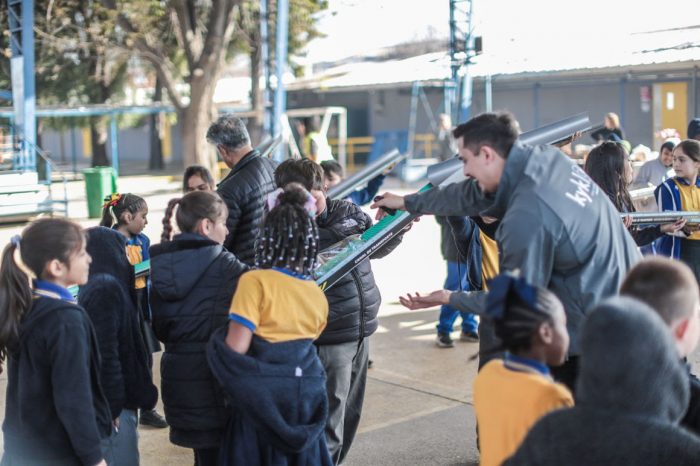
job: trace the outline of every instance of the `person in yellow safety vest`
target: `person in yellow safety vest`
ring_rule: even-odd
[[[304,137],[302,151],[304,156],[318,163],[327,160],[334,160],[330,146],[325,136],[319,132],[320,125],[319,116],[309,118],[305,119],[304,125],[307,132]]]

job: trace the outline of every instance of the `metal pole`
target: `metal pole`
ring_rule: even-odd
[[[34,22],[34,0],[23,0],[22,5],[22,45],[24,60],[24,67],[23,71],[24,79],[24,126],[23,131],[25,140],[29,143],[26,146],[26,160],[28,167],[34,167],[36,170],[36,125],[35,110],[36,106],[35,83],[35,71],[34,36],[33,32]],[[50,176],[50,165],[47,168],[47,175]],[[50,182],[50,177],[46,182]]]
[[[267,0],[261,0],[260,5],[260,12],[261,50],[261,65],[263,72],[264,81],[263,98],[263,135],[271,135],[270,103],[270,74],[269,51],[268,17]]]
[[[485,104],[486,112],[492,112],[493,105],[492,104],[492,78],[490,74],[486,76],[485,85]]]
[[[77,174],[77,143],[76,139],[75,126],[71,126],[71,136],[72,158],[72,164],[73,170],[72,170],[74,174]]]
[[[118,141],[118,129],[116,115],[112,114],[110,118],[110,143],[111,149],[112,165],[114,169],[116,177],[119,175],[119,164]]]
[[[283,76],[287,61],[288,8],[288,0],[278,0],[277,24],[276,37],[276,85],[274,107],[273,132],[275,136],[281,133],[281,121],[282,115],[286,110],[286,95],[283,80]],[[282,144],[275,154],[275,160],[282,161],[285,157],[285,148]]]
[[[412,158],[414,149],[415,141],[416,127],[417,115],[418,95],[420,88],[420,84],[418,81],[414,81],[412,85],[412,92],[410,104],[409,126],[408,139],[407,144],[408,142],[407,153],[409,158]]]

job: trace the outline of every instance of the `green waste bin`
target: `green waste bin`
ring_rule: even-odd
[[[117,192],[117,188],[116,173],[112,167],[102,166],[84,169],[82,172],[84,176],[86,192],[86,196],[89,218],[99,218],[102,213],[102,207],[105,197]]]

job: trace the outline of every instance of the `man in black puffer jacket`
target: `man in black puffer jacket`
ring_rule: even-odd
[[[261,157],[260,153],[252,148],[248,132],[242,120],[231,115],[222,115],[209,128],[206,136],[208,141],[215,145],[221,158],[232,171],[218,184],[217,191],[227,205],[229,212],[227,226],[229,233],[224,243],[224,247],[247,265],[254,265],[254,247],[263,213],[265,198],[275,187],[273,177],[275,164],[272,160]]]
[[[104,227],[95,227],[87,230],[87,251],[93,259],[90,266],[88,283],[80,288],[78,300],[88,314],[94,326],[101,358],[100,379],[116,428],[109,440],[116,464],[138,464],[139,459],[137,425],[137,409],[142,408],[149,409],[157,403],[158,391],[152,381],[150,370],[150,353],[146,350],[139,321],[140,315],[135,306],[136,300],[135,290],[130,284],[134,282],[134,273],[126,255],[126,237],[114,230]]]
[[[331,456],[336,465],[342,462],[349,450],[358,427],[363,403],[369,352],[368,337],[374,333],[378,326],[377,316],[381,302],[381,296],[373,275],[369,258],[365,259],[352,271],[325,292],[329,305],[328,325],[316,341],[319,355],[327,375],[327,391],[329,402],[329,413],[326,429],[326,437]],[[349,201],[327,199],[323,190],[324,181],[322,168],[310,159],[298,160],[288,160],[282,163],[275,172],[275,181],[280,188],[291,182],[301,183],[317,199],[318,211],[316,222],[318,226],[321,250],[354,235],[359,235],[372,226],[372,219],[357,206]],[[376,252],[371,259],[384,257],[397,247],[403,236],[399,235]]]
[[[170,427],[170,441],[175,445],[194,449],[198,464],[215,464],[224,431],[229,418],[222,391],[210,371],[206,356],[206,345],[214,331],[227,325],[229,309],[239,276],[249,268],[215,241],[196,233],[181,233],[170,241],[151,246],[151,288],[150,298],[155,334],[166,346],[161,361],[161,388],[166,418]]]

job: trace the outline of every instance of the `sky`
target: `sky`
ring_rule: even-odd
[[[473,0],[474,33],[483,37],[485,52],[497,56],[512,56],[527,50],[536,50],[545,53],[566,53],[582,45],[599,48],[603,54],[607,48],[613,48],[632,33],[700,24],[700,2],[696,0],[664,0],[660,2],[642,2],[638,0],[591,0],[579,1],[557,0]],[[319,16],[319,27],[328,37],[311,42],[308,48],[308,59],[312,62],[335,60],[403,42],[431,37],[449,37],[449,0],[329,0],[329,10]]]

